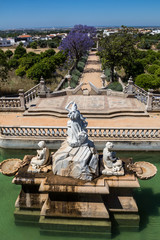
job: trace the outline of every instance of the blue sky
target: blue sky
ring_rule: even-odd
[[[1,11],[0,16],[0,29],[6,28],[37,27],[43,27],[66,26],[73,26],[76,24],[83,24],[95,26],[119,26],[124,25],[128,26],[153,25],[160,26],[160,0],[153,1],[147,0],[29,0],[25,1],[21,0],[0,0],[0,7]]]

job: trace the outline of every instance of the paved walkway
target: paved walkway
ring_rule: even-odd
[[[3,111],[0,115],[0,125],[11,126],[66,126],[68,120],[67,116],[66,118],[58,118],[50,116],[25,116],[24,117],[22,113],[8,113],[10,112],[3,113]],[[144,127],[155,128],[160,128],[160,115],[155,114],[151,114],[150,117],[140,117],[142,118],[136,117],[122,117],[111,119],[87,119],[89,128],[90,127],[139,127],[146,128]]]
[[[140,111],[145,111],[145,105],[138,101],[137,99],[133,98],[127,98],[115,96],[99,95],[92,95],[88,96],[80,95],[73,95],[69,96],[65,95],[67,96],[62,96],[51,98],[43,98],[39,99],[36,105],[37,106],[30,107],[29,111],[31,112],[42,111],[42,112],[47,111],[54,112],[52,111],[64,112],[64,110],[67,114],[67,111],[65,111],[65,107],[69,102],[74,101],[75,101],[77,105],[79,110],[83,113],[89,112],[93,113],[98,113],[100,114],[104,112],[104,113],[108,113],[112,112],[113,113],[117,111],[122,111],[120,112],[127,111]]]
[[[84,72],[82,76],[80,84],[81,82],[85,83],[85,86],[84,84],[83,89],[87,89],[86,88],[90,91],[91,89],[89,83],[89,81],[94,84],[97,88],[101,88],[102,87],[101,74],[102,74],[100,61],[99,60],[99,56],[96,55],[96,51],[91,51],[88,57],[88,59],[85,68],[84,67]]]

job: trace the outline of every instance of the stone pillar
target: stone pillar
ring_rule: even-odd
[[[46,96],[46,92],[47,94],[46,90],[45,79],[44,81],[43,77],[41,77],[40,82],[40,89],[38,94],[40,98],[45,98]]]
[[[99,44],[99,41],[97,40],[96,47],[98,51]]]
[[[104,73],[104,69],[103,72],[101,76],[102,82],[102,88],[105,88],[106,86],[105,81],[106,83],[106,75]]]
[[[26,108],[24,94],[24,89],[19,89],[19,94],[21,109],[23,110],[27,109]]]
[[[68,87],[70,90],[71,86],[71,81],[72,77],[69,72],[68,70],[68,74],[64,77],[67,79],[68,83]]]
[[[134,97],[134,86],[133,82],[134,84],[132,77],[130,77],[128,81],[127,93],[127,97]]]
[[[147,104],[146,109],[147,111],[151,111],[152,110],[152,106],[153,94],[153,89],[149,89],[148,92]]]

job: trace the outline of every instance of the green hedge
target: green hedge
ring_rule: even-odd
[[[156,64],[152,64],[154,65],[149,66],[147,70],[149,72],[147,73],[154,74],[157,69],[160,68],[160,66]]]
[[[71,83],[71,87],[74,88],[75,88],[78,83],[79,79],[79,76],[75,74],[72,75]]]
[[[85,63],[80,61],[77,66],[77,67],[80,72],[83,72],[85,65]]]
[[[74,69],[71,74],[73,75],[71,76],[76,75],[79,77],[80,77],[81,73],[78,69]]]
[[[123,91],[123,89],[122,85],[118,82],[113,82],[109,84],[107,88],[112,90],[115,91]]]

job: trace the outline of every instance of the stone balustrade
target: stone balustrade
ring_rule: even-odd
[[[0,100],[0,111],[24,111],[26,108],[26,104],[28,103],[37,97],[38,93],[38,90],[40,86],[40,83],[39,83],[31,89],[24,93],[24,91],[23,89],[19,89],[19,96],[17,97],[1,97]]]
[[[131,77],[130,77],[128,81],[128,83],[124,88],[123,92],[129,97],[134,97],[138,99],[140,101],[146,105],[146,110],[151,112],[152,111],[160,111],[160,94],[154,94],[152,89],[149,89],[148,92],[141,88],[135,84],[134,83]]]
[[[3,97],[1,98],[0,99],[0,108],[19,108],[21,105],[20,98],[18,97]]]
[[[87,129],[89,137],[95,139],[102,140],[100,139],[109,140],[107,139],[114,140],[149,140],[160,140],[160,128],[106,128],[92,127],[88,127]],[[45,127],[37,126],[25,126],[21,127],[11,126],[1,126],[0,129],[0,133],[2,137],[21,137],[46,138],[66,138],[67,134],[67,127],[51,127],[43,126]]]
[[[154,94],[152,97],[152,103],[151,101],[152,106],[152,110],[155,111],[160,111],[160,94],[158,95],[159,94]]]
[[[49,91],[50,90],[46,87],[45,82],[43,78],[42,77],[40,83],[35,86],[27,91],[25,93],[23,89],[19,89],[19,97],[1,97],[0,100],[0,111],[6,111],[6,107],[8,111],[20,111],[18,110],[24,111],[26,108],[27,104],[34,100],[35,98],[39,96],[40,97],[46,97],[46,95]]]
[[[134,97],[138,99],[140,101],[145,104],[147,104],[148,92],[141,88],[135,84],[134,83],[132,77],[130,77],[128,81],[128,83],[124,88],[123,92],[127,94],[129,98],[130,97]]]
[[[148,92],[141,88],[135,84],[134,85],[134,94],[136,98],[140,101],[145,104],[147,104]]]
[[[38,91],[40,86],[40,83],[38,84],[24,93],[25,103],[28,103],[35,99],[38,95]]]

